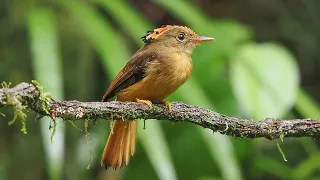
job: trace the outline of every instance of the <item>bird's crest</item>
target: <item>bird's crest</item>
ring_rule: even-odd
[[[147,31],[146,35],[142,37],[141,38],[145,44],[147,44],[151,42],[152,42],[152,40],[156,39],[164,32],[174,26],[169,25],[165,25],[163,26],[162,26],[159,28],[152,30]]]

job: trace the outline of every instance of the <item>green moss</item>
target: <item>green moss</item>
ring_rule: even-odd
[[[87,118],[87,121],[86,119],[84,124],[85,130],[85,137],[88,150],[90,155],[87,167],[87,169],[89,169],[91,165],[92,159],[92,150],[89,144],[90,142],[89,137],[90,133],[88,132],[89,122],[90,122]]]
[[[160,112],[160,108],[152,104],[152,108],[150,109],[152,112],[156,112],[156,113]]]
[[[22,111],[25,111],[27,107],[28,106],[23,106],[21,102],[14,96],[12,96],[8,93],[7,92],[10,87],[11,83],[2,82],[1,85],[6,95],[6,105],[10,105],[13,106],[14,116],[12,120],[7,123],[10,125],[14,124],[14,122],[18,119],[22,120],[21,121],[21,131],[25,134],[27,134],[26,122],[26,118],[28,116]]]
[[[41,107],[43,111],[45,111],[47,115],[50,115],[50,112],[49,114],[51,107],[49,105],[52,100],[52,97],[50,93],[46,92],[44,92],[43,88],[44,87],[40,85],[36,80],[31,80],[32,84],[36,87],[39,92],[39,99],[40,99],[42,103]]]

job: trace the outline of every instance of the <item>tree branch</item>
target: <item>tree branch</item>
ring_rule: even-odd
[[[283,120],[275,118],[267,118],[262,121],[246,120],[228,116],[199,107],[178,102],[172,102],[172,111],[168,112],[163,104],[155,104],[153,109],[149,110],[147,106],[141,103],[129,102],[90,102],[68,101],[57,101],[50,98],[43,92],[41,87],[36,83],[31,84],[27,83],[21,83],[12,88],[3,87],[0,91],[0,108],[4,106],[11,105],[15,107],[18,105],[25,107],[34,111],[41,115],[61,118],[65,120],[88,120],[103,119],[111,120],[134,119],[156,119],[161,120],[165,119],[175,122],[187,122],[196,124],[204,128],[208,128],[215,132],[218,132],[236,137],[255,138],[263,137],[269,139],[273,139],[285,137],[305,137],[320,138],[320,121],[316,120],[305,119]]]

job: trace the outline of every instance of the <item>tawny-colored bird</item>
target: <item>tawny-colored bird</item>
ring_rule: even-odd
[[[123,69],[117,75],[104,95],[102,101],[106,101],[115,96],[117,101],[134,101],[144,103],[152,109],[152,102],[157,103],[164,103],[171,112],[171,104],[164,99],[174,92],[180,86],[188,79],[192,71],[192,60],[191,55],[194,48],[201,43],[213,40],[215,38],[200,36],[189,28],[183,26],[167,25],[156,29],[149,31],[142,38],[145,44],[142,48],[137,51],[130,59]],[[137,128],[137,120],[126,121],[118,120],[113,122],[113,126],[103,153],[101,163],[106,168],[110,167],[117,168],[128,164],[131,156],[133,156],[136,150]]]

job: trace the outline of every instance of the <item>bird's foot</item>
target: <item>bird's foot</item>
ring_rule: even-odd
[[[150,108],[148,109],[152,109],[152,102],[148,100],[144,100],[136,98],[136,102],[145,104]]]
[[[170,113],[172,110],[172,106],[170,102],[163,100],[160,101],[160,102],[165,105],[166,105],[167,108]]]

